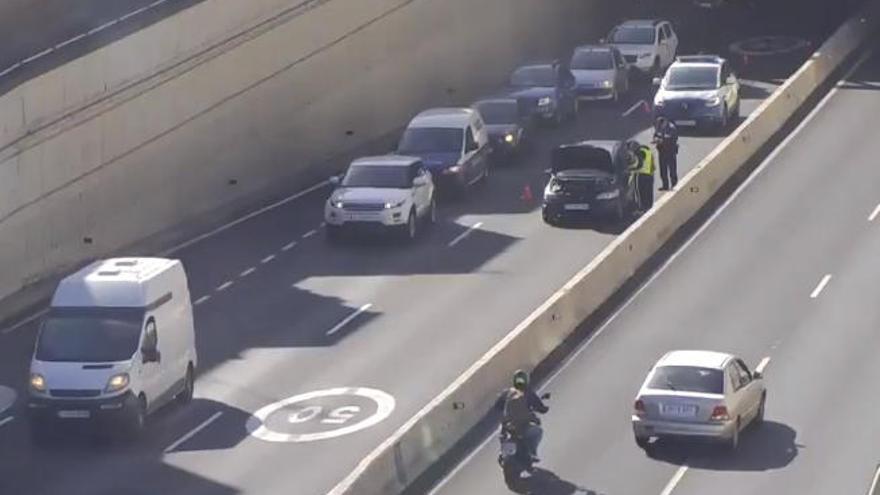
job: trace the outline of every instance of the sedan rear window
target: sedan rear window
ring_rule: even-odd
[[[723,372],[718,369],[684,366],[663,366],[656,369],[648,387],[653,389],[702,393],[723,394]]]
[[[609,70],[613,68],[612,52],[605,50],[579,50],[574,53],[570,65],[572,70]]]

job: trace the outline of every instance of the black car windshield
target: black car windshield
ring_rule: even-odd
[[[571,69],[576,70],[609,70],[613,68],[612,52],[605,50],[579,50],[574,53],[571,62]]]
[[[395,188],[409,188],[411,185],[407,167],[401,166],[355,165],[350,167],[342,181],[341,185],[345,187]]]
[[[513,124],[517,123],[519,119],[518,110],[518,105],[516,101],[486,102],[478,103],[476,106],[486,124],[493,125]]]
[[[524,67],[517,70],[511,75],[511,85],[518,87],[556,87],[556,79],[554,67],[549,66],[535,66],[533,67]]]
[[[670,71],[666,85],[666,89],[673,90],[685,90],[692,89],[696,90],[709,89],[717,89],[719,86],[719,69],[716,67],[673,67]]]
[[[404,132],[399,146],[398,151],[403,154],[440,153],[460,153],[463,148],[463,144],[464,130],[455,128],[409,128]]]
[[[723,371],[716,369],[687,366],[664,366],[657,368],[649,384],[651,389],[717,394],[723,394]]]
[[[588,169],[604,171],[612,174],[615,172],[611,155],[607,150],[599,147],[589,146],[567,146],[554,149],[552,156],[552,168],[553,172],[559,172],[564,170],[579,169]]]
[[[646,26],[644,27],[621,27],[614,30],[611,35],[609,42],[617,44],[633,44],[650,45],[654,44],[655,38],[655,28]]]
[[[52,310],[43,324],[36,344],[36,359],[42,361],[71,362],[105,362],[124,361],[130,359],[138,348],[145,310],[137,308],[71,308]]]

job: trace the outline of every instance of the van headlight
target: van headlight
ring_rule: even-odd
[[[596,199],[599,200],[610,200],[619,197],[620,192],[619,189],[614,189],[614,190],[597,194]]]
[[[537,101],[538,106],[545,107],[551,105],[552,101],[553,100],[549,97],[542,97]]]
[[[507,134],[505,134],[504,139],[505,142],[509,144],[513,144],[515,140],[515,136],[513,134],[509,133]]]
[[[707,100],[706,101],[705,103],[707,107],[716,107],[720,105],[722,100],[718,95]]]
[[[105,392],[109,393],[116,392],[123,390],[127,388],[130,382],[130,377],[128,373],[120,373],[110,377],[105,388]]]
[[[600,82],[600,86],[603,88],[610,88],[613,86],[612,81],[608,80],[607,80]]]
[[[34,391],[42,393],[46,392],[47,388],[45,378],[41,375],[36,373],[32,373],[29,380],[30,388]]]

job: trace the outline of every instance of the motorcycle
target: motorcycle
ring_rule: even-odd
[[[510,423],[502,423],[499,434],[500,452],[497,458],[499,465],[502,469],[504,480],[508,487],[512,487],[521,482],[523,472],[531,475],[534,471],[534,461],[524,438],[520,432],[513,428]],[[541,396],[542,400],[546,400],[550,398],[550,394],[546,393]],[[538,420],[536,425],[540,426],[540,421]]]

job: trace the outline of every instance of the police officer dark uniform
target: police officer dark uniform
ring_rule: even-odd
[[[636,198],[638,202],[640,211],[644,212],[648,210],[653,206],[654,194],[653,190],[655,169],[654,158],[651,148],[645,145],[639,145],[633,142],[630,149],[633,162],[630,169],[634,174]]]
[[[663,117],[659,117],[656,121],[655,130],[653,141],[658,150],[660,166],[660,173],[662,184],[660,190],[668,190],[675,187],[678,181],[677,168],[678,140],[678,130],[674,123]]]

